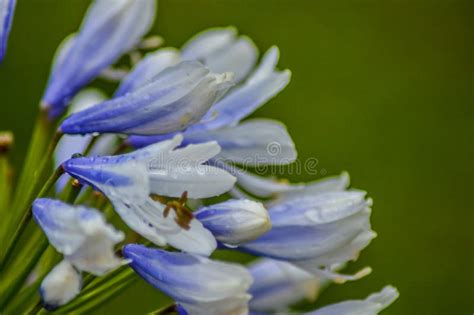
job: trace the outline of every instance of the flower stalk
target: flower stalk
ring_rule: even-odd
[[[30,210],[30,205],[23,212],[23,216],[20,221],[18,226],[10,240],[8,244],[3,258],[0,265],[0,273],[8,262],[13,252],[15,246],[18,242],[25,230],[28,224],[32,217],[32,214]],[[45,183],[36,198],[40,198],[46,196],[46,195],[57,180],[64,172],[64,170],[60,165],[51,175]]]

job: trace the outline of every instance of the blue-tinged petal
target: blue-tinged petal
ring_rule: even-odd
[[[355,261],[358,257],[361,250],[368,246],[372,239],[376,237],[376,233],[372,231],[363,231],[353,238],[353,240],[346,244],[323,255],[320,255],[312,259],[305,260],[293,261],[292,263],[301,268],[315,275],[328,278],[337,283],[343,283],[347,281],[352,281],[357,280],[371,273],[372,269],[369,267],[365,267],[351,275],[343,274],[338,273],[335,269],[342,262]],[[320,266],[330,266],[322,270]]]
[[[173,48],[163,48],[148,54],[138,63],[137,63],[127,76],[122,81],[115,93],[115,97],[118,97],[134,91],[150,82],[154,77],[166,68],[177,64],[180,60],[180,56],[179,51]]]
[[[314,301],[322,287],[328,284],[328,279],[323,277],[319,278],[289,263],[270,259],[260,259],[249,266],[249,270],[254,280],[249,292],[252,296],[249,306],[252,311],[264,311],[269,312],[285,310],[291,305],[303,299]]]
[[[66,304],[77,296],[81,290],[82,280],[80,273],[66,260],[64,260],[54,267],[43,280],[40,287],[40,295],[44,308],[51,311],[62,305]]]
[[[170,140],[160,142],[130,153],[116,156],[74,158],[65,162],[63,166],[67,172],[84,183],[94,186],[100,190],[106,186],[116,189],[124,188],[122,193],[129,197],[136,196],[138,200],[151,193],[173,197],[180,197],[185,190],[190,198],[205,198],[219,195],[231,189],[235,182],[235,178],[222,169],[203,164],[210,158],[216,155],[219,151],[218,143],[212,142],[175,149],[182,141],[182,136],[177,136]],[[141,187],[138,190],[132,187]]]
[[[285,200],[274,205],[269,208],[272,219],[272,224],[277,225],[287,225],[289,218],[293,224],[309,225],[331,223],[346,218],[363,210],[371,206],[372,200],[365,200],[366,193],[361,191],[349,191],[347,192],[332,192],[302,197],[296,200]]]
[[[397,289],[391,286],[386,286],[379,292],[370,295],[364,300],[350,300],[330,305],[309,313],[305,315],[375,315],[385,309],[397,299],[399,295]]]
[[[96,0],[90,7],[77,35],[65,45],[61,45],[61,50],[58,54],[42,101],[42,107],[48,109],[51,118],[56,118],[63,112],[69,101],[81,88],[93,79],[103,70],[116,61],[124,53],[132,49],[149,29],[153,22],[156,10],[156,0],[143,0],[139,1],[129,0]]]
[[[171,212],[166,218],[164,214],[165,205],[153,200],[149,195],[154,194],[177,197],[188,191],[189,198],[201,198],[213,196],[223,193],[231,188],[236,179],[221,169],[201,164],[219,152],[219,147],[215,142],[189,146],[174,150],[181,143],[182,137],[178,136],[170,140],[157,143],[134,152],[118,156],[73,158],[63,163],[63,167],[68,173],[82,182],[92,186],[101,191],[109,198],[118,213],[127,224],[138,233],[158,245],[164,245],[169,244],[182,250],[209,256],[216,247],[216,241],[211,232],[204,228],[198,220],[191,220],[189,229],[185,230],[177,222],[176,212]]]
[[[242,123],[234,127],[225,128],[217,130],[208,130],[183,133],[185,143],[199,143],[213,140],[218,142],[221,148],[218,158],[248,166],[265,165],[277,165],[293,163],[296,160],[297,154],[294,144],[284,125],[276,121],[265,119],[253,119]]]
[[[252,281],[251,277],[246,268],[233,264],[215,261],[199,256],[194,255],[147,248],[141,245],[130,244],[124,247],[123,252],[124,256],[131,260],[130,266],[144,279],[153,286],[173,298],[188,314],[207,315],[238,314],[246,314],[248,310],[247,303],[250,297],[246,292]]]
[[[214,28],[201,32],[188,41],[182,48],[182,55],[184,60],[198,60],[202,62],[214,72],[233,72],[235,76],[234,78],[235,82],[239,82],[247,76],[254,66],[258,55],[258,51],[255,45],[251,39],[245,36],[237,37],[237,30],[231,26],[226,28]]]
[[[306,183],[304,189],[282,193],[279,197],[278,201],[294,200],[308,196],[312,196],[323,193],[343,191],[347,189],[349,185],[350,181],[349,174],[346,172],[342,172],[340,175],[327,177],[314,181],[315,182]]]
[[[167,140],[173,137],[180,132],[175,132],[177,133],[172,133],[160,135],[151,135],[146,136],[142,135],[132,135],[128,137],[125,141],[125,143],[134,148],[135,148],[139,149],[157,142]]]
[[[4,59],[6,51],[8,38],[10,32],[14,14],[16,4],[16,0],[0,0],[0,63]]]
[[[197,34],[191,38],[188,42],[184,44],[182,48],[182,52],[183,58],[190,60],[198,60],[203,58],[209,55],[213,52],[232,43],[238,33],[235,27],[224,27],[222,28],[214,28],[206,30]]]
[[[36,199],[33,205],[33,214],[35,219],[46,235],[50,243],[72,264],[77,268],[97,275],[101,275],[123,264],[125,262],[114,255],[114,245],[120,242],[124,239],[124,234],[120,231],[115,230],[112,226],[107,224],[101,213],[94,209],[81,206],[71,206],[60,201],[51,199]]]
[[[279,180],[268,177],[264,177],[253,174],[233,165],[228,164],[219,160],[213,161],[212,163],[228,172],[237,178],[238,184],[247,191],[259,197],[263,197],[264,198],[278,195],[278,194],[290,191],[302,189],[304,188],[304,184],[292,184],[283,180]]]
[[[290,70],[278,71],[274,69],[279,57],[278,48],[272,46],[265,54],[262,61],[257,69],[242,86],[236,88],[230,92],[221,100],[215,104],[203,118],[200,123],[190,127],[189,130],[216,129],[235,125],[241,120],[253,112],[281,91],[290,81],[291,74]]]
[[[231,245],[235,245],[255,239],[268,231],[271,227],[270,219],[266,210],[261,203],[249,200],[236,200],[234,199],[202,208],[195,212],[195,216],[206,228],[212,232],[216,239],[223,243]]]
[[[294,200],[275,205],[269,208],[269,212],[272,226],[270,231],[253,241],[240,245],[240,249],[251,253],[276,259],[289,261],[316,275],[322,275],[339,281],[356,279],[366,274],[369,270],[364,270],[360,273],[353,276],[338,275],[333,272],[321,272],[321,266],[331,267],[336,264],[344,263],[350,260],[356,259],[359,253],[370,241],[376,235],[370,229],[370,210],[371,200],[365,200],[365,194],[361,192],[337,192],[317,195],[303,199]]]
[[[187,61],[166,69],[161,72],[149,83],[135,91],[120,97],[102,103],[70,116],[63,121],[60,127],[61,131],[68,134],[107,133],[142,134],[142,135],[163,134],[181,130],[198,121],[206,113],[209,108],[231,85],[231,75],[227,73],[221,74],[210,73],[208,69],[198,62],[194,61]]]

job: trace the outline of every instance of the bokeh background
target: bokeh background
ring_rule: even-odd
[[[322,305],[350,298],[362,298],[390,283],[399,288],[402,297],[383,314],[472,314],[473,308],[473,76],[473,0],[336,0],[161,0],[154,33],[165,37],[167,45],[179,47],[192,35],[208,27],[233,25],[254,40],[262,52],[275,43],[281,50],[280,68],[290,68],[293,73],[292,83],[281,94],[255,113],[256,117],[266,116],[281,120],[286,123],[296,143],[301,161],[313,157],[318,159],[318,175],[290,175],[292,181],[308,180],[346,170],[351,174],[353,186],[367,190],[374,200],[373,225],[379,235],[353,267],[371,265],[374,273],[362,280],[344,285],[334,285],[325,291],[314,305]],[[38,103],[47,80],[51,59],[57,46],[65,36],[76,30],[89,3],[85,0],[20,0],[16,11],[6,59],[0,67],[0,128],[14,131],[17,142],[11,156],[15,165],[20,167],[27,146]],[[163,296],[141,280],[115,300],[101,308],[97,313],[142,314],[166,302]],[[113,87],[102,82],[94,82],[109,91]]]

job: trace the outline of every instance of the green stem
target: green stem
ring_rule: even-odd
[[[30,273],[37,264],[43,253],[47,248],[49,243],[47,239],[42,234],[40,240],[34,244],[35,249],[30,252],[33,254],[27,253],[28,257],[21,261],[25,263],[18,267],[22,270],[13,270],[19,274],[14,277],[14,281],[6,288],[2,294],[0,302],[0,312],[3,311],[6,306],[10,301],[16,293],[18,293],[24,283],[24,282]]]
[[[94,136],[88,144],[83,153],[84,156],[86,156],[90,154],[95,144],[99,138],[101,136]]]
[[[72,205],[77,198],[83,186],[77,180],[73,180],[71,183],[72,188],[71,189],[66,199],[66,202]]]
[[[55,265],[61,261],[62,256],[57,253],[52,246],[49,246],[45,253],[42,256],[35,271],[37,274],[35,281],[22,289],[8,304],[4,312],[6,314],[29,314],[31,313],[30,309],[36,305],[41,303],[38,290],[44,278],[52,269]]]
[[[40,172],[38,172],[38,161],[42,161],[49,144],[51,140],[51,136],[53,132],[54,124],[48,119],[46,111],[40,110],[34,127],[30,145],[27,155],[23,164],[23,169],[19,180],[16,187],[14,198],[14,202],[12,206],[13,214],[17,216],[21,216],[20,210],[23,210],[30,201],[29,196],[35,193],[33,186],[40,178]]]
[[[3,227],[0,231],[0,243],[4,244],[3,241],[7,236],[9,231],[7,227],[10,226],[11,216],[10,206],[11,202],[12,182],[12,170],[7,155],[9,147],[8,142],[8,136],[0,132],[0,216],[2,223]]]
[[[10,258],[13,253],[13,249],[18,242],[20,238],[32,217],[32,212],[29,205],[24,211],[23,210],[24,214],[20,222],[9,243],[6,248],[5,254],[0,265],[0,272],[1,272]],[[36,198],[44,197],[48,192],[60,176],[64,173],[64,169],[60,165],[55,171],[46,182]]]

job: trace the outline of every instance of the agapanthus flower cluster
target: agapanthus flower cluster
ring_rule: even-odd
[[[31,154],[44,155],[46,160],[33,179],[41,181],[43,167],[47,171],[51,157],[57,169],[41,189],[16,188],[31,205],[22,215],[21,202],[11,203],[15,216],[0,212],[12,226],[17,216],[24,215],[8,238],[14,240],[3,255],[0,274],[11,278],[0,306],[0,312],[52,310],[85,311],[112,297],[137,275],[173,299],[174,303],[155,314],[171,312],[194,315],[233,314],[276,314],[290,311],[293,304],[305,299],[313,302],[327,285],[360,279],[371,272],[369,266],[351,275],[341,271],[376,237],[370,222],[372,202],[365,191],[350,189],[348,173],[308,183],[293,183],[249,172],[247,167],[290,164],[297,159],[296,147],[283,123],[269,119],[246,118],[284,89],[290,81],[291,71],[278,69],[279,50],[275,45],[261,55],[250,37],[239,35],[235,27],[217,27],[198,33],[180,48],[155,47],[161,40],[144,38],[155,20],[156,0],[96,0],[91,5],[78,32],[64,39],[54,58],[50,76],[41,104],[42,124],[58,126],[51,149],[41,148],[39,141]],[[398,297],[397,289],[388,286],[362,300],[350,300],[320,308],[307,314],[377,314]],[[15,2],[3,0],[0,4],[0,38],[3,57]],[[20,241],[41,243],[32,250],[30,268],[15,274],[10,267],[28,254],[14,253]],[[211,254],[220,250],[247,253],[258,258],[247,265],[213,259]],[[111,97],[86,85],[97,78],[117,81],[117,88]],[[21,301],[34,301],[37,289],[41,298],[31,309],[22,309]],[[127,70],[116,65],[128,55],[132,63]],[[37,225],[27,225],[32,216]]]

